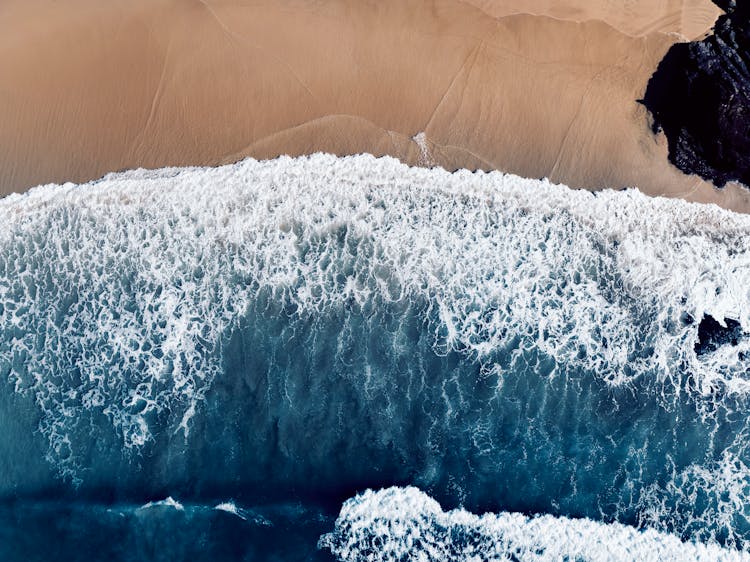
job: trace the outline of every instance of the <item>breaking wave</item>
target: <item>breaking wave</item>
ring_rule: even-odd
[[[750,538],[749,422],[750,218],[707,206],[646,197],[636,191],[590,193],[509,175],[413,169],[388,158],[319,156],[243,163],[212,169],[193,168],[117,173],[85,186],[48,186],[0,201],[0,371],[9,382],[2,398],[7,418],[28,429],[0,447],[20,467],[0,492],[13,495],[32,475],[49,488],[27,441],[43,438],[47,466],[80,489],[110,487],[130,496],[145,489],[163,495],[203,489],[235,497],[267,490],[295,494],[301,489],[347,498],[365,487],[417,484],[445,505],[616,522],[742,550]]]
[[[677,537],[652,530],[641,531],[616,523],[608,524],[549,516],[528,517],[518,513],[487,514],[478,516],[461,509],[444,512],[437,502],[415,488],[392,488],[375,492],[369,490],[345,503],[335,524],[335,530],[321,537],[318,547],[330,550],[341,561],[387,562],[401,560],[418,560],[422,562],[506,561],[539,562],[563,560],[625,562],[637,560],[657,560],[663,562],[729,562],[750,560],[747,554],[723,549],[717,546],[681,542]]]

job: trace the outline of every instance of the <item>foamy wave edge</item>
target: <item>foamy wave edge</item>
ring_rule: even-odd
[[[330,550],[341,562],[365,560],[372,562],[389,562],[403,560],[418,560],[422,562],[460,562],[499,561],[542,562],[568,560],[591,562],[630,562],[634,561],[685,562],[689,561],[718,562],[749,561],[749,554],[714,545],[681,541],[678,537],[650,529],[641,531],[618,523],[606,523],[546,515],[530,517],[517,513],[490,513],[479,516],[462,509],[444,511],[436,501],[415,487],[395,487],[377,491],[368,490],[344,503],[333,531],[320,537],[318,548]]]
[[[750,328],[750,217],[708,206],[646,196],[635,190],[591,193],[505,174],[410,168],[393,159],[363,155],[343,158],[321,154],[259,162],[251,159],[218,168],[180,168],[112,174],[85,186],[45,186],[0,201],[0,317],[0,331],[14,336],[0,345],[0,366],[20,392],[32,393],[43,412],[41,429],[50,441],[50,461],[75,472],[75,456],[66,424],[74,423],[82,409],[100,409],[123,436],[124,447],[139,447],[151,439],[148,416],[162,411],[180,414],[179,427],[187,431],[214,378],[221,372],[221,341],[261,291],[303,315],[323,314],[333,308],[424,298],[440,320],[434,330],[436,351],[457,350],[491,362],[492,353],[519,334],[559,363],[575,365],[613,385],[626,385],[636,378],[652,377],[658,392],[668,397],[686,389],[709,411],[728,398],[745,401],[750,394],[750,377],[741,357],[750,354],[750,337],[702,357],[696,357],[697,323],[682,323],[683,316],[731,318]],[[71,352],[78,353],[74,373],[62,362]],[[67,291],[73,297],[61,303],[57,296]]]

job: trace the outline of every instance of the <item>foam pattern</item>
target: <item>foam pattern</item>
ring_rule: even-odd
[[[633,561],[686,562],[690,561],[723,562],[750,560],[748,555],[716,546],[683,542],[677,537],[651,530],[643,531],[615,523],[605,524],[585,519],[572,519],[549,516],[530,517],[517,513],[486,514],[478,516],[461,509],[444,512],[439,504],[417,488],[407,487],[365,492],[345,502],[332,532],[322,536],[318,547],[329,550],[342,562],[366,560],[370,562],[390,562],[412,560],[423,562],[465,562],[494,561],[541,562],[567,560],[585,562],[628,562]]]
[[[247,381],[246,389],[269,387],[241,404],[255,434],[247,458],[259,466],[272,466],[267,475],[319,470],[326,458],[402,459],[378,468],[386,478],[398,475],[476,505],[484,501],[558,515],[585,515],[742,549],[750,536],[750,453],[747,449],[750,337],[697,355],[700,318],[739,321],[744,333],[750,330],[750,218],[713,207],[647,197],[634,190],[591,193],[509,175],[409,168],[390,158],[316,156],[260,162],[248,160],[227,167],[126,171],[87,185],[44,186],[0,201],[0,370],[17,393],[36,401],[39,431],[48,442],[47,459],[62,476],[79,484],[92,477],[94,462],[122,453],[133,466],[114,465],[119,474],[146,466],[139,454],[156,441],[185,444],[170,450],[164,465],[188,452],[192,429],[209,419],[220,425],[224,404],[209,418],[206,404],[218,382]],[[264,371],[241,373],[227,368],[229,344],[239,346],[248,366],[274,364]],[[518,496],[521,482],[537,481],[536,495]],[[319,429],[314,452],[304,434],[304,428]],[[511,464],[527,470],[526,479],[507,476]],[[278,338],[268,331],[270,317],[281,324]]]

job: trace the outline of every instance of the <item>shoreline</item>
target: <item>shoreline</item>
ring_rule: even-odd
[[[87,182],[114,170],[231,163],[248,156],[261,159],[326,151],[340,156],[363,153],[394,156],[406,164],[500,171],[589,189],[637,187],[645,193],[713,203],[740,212],[750,211],[750,191],[732,185],[720,191],[698,178],[682,174],[668,162],[666,140],[651,133],[646,110],[638,102],[654,69],[678,36],[683,19],[694,33],[713,24],[710,0],[681,2],[680,17],[669,11],[670,31],[651,31],[641,36],[628,35],[601,19],[576,20],[572,17],[596,16],[607,4],[590,2],[581,16],[577,0],[567,0],[572,19],[562,20],[549,15],[558,4],[535,3],[549,13],[490,16],[480,8],[513,9],[513,1],[418,0],[407,4],[393,0],[354,8],[342,0],[329,0],[311,5],[302,1],[202,3],[174,0],[151,2],[118,2],[105,6],[79,0],[61,9],[48,0],[37,0],[30,6],[14,0],[0,12],[0,28],[8,32],[0,43],[0,94],[7,103],[0,105],[0,145],[10,148],[0,154],[0,195],[46,183]],[[645,16],[664,19],[665,7],[658,4]],[[43,10],[44,19],[30,17],[29,10]]]

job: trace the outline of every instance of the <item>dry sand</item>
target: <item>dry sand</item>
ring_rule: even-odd
[[[697,178],[685,176],[667,162],[665,138],[651,135],[646,110],[636,103],[659,60],[674,41],[706,32],[718,13],[708,0],[161,0],[5,0],[0,5],[0,192],[5,193],[48,182],[85,181],[122,168],[228,163],[246,156],[261,158],[314,152],[391,154],[411,164],[494,169],[590,188],[637,186],[646,192],[713,202],[736,210],[750,211],[750,191],[732,185],[721,192]]]

